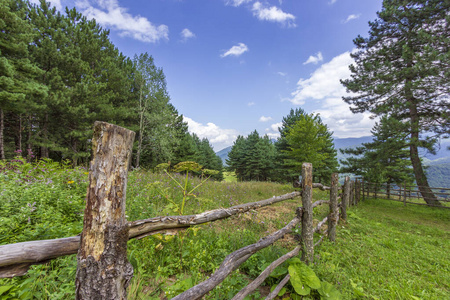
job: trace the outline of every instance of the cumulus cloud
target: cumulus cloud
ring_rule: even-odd
[[[194,33],[187,28],[186,28],[182,30],[180,34],[183,41],[187,41],[188,39],[196,37]]]
[[[268,116],[270,117],[261,116],[259,120],[261,122],[267,122],[273,119],[271,118],[273,117]]]
[[[249,51],[248,46],[243,43],[239,43],[239,44],[232,47],[221,55],[222,58],[228,56],[239,56],[248,51]]]
[[[87,18],[96,20],[100,24],[113,30],[118,31],[119,35],[129,37],[144,42],[154,43],[160,40],[168,40],[169,28],[165,25],[161,25],[157,26],[152,24],[148,19],[139,15],[134,16],[127,12],[129,9],[119,6],[118,0],[100,0],[96,1],[88,0],[76,0],[76,5]]]
[[[369,113],[354,114],[350,111],[349,106],[342,100],[342,96],[347,96],[349,95],[341,84],[339,79],[346,79],[350,77],[350,71],[348,66],[354,62],[350,56],[350,52],[346,52],[335,57],[330,61],[323,64],[313,72],[308,79],[300,79],[297,84],[297,89],[292,94],[291,102],[296,105],[303,105],[307,101],[315,100],[321,104],[319,108],[314,110],[314,113],[319,113],[324,123],[328,125],[331,130],[334,131],[336,137],[359,137],[365,135],[370,135],[370,130],[373,126],[376,120],[371,119]]]
[[[289,27],[296,27],[295,20],[295,16],[291,14],[287,13],[283,11],[279,8],[275,6],[267,7],[258,1],[253,4],[252,10],[254,15],[260,20],[281,23],[279,24],[285,25]]]
[[[346,23],[352,20],[357,19],[360,17],[360,14],[352,14],[350,15],[349,15],[345,21],[342,23]]]
[[[249,102],[247,105],[250,107],[255,105],[257,103],[253,102]]]
[[[311,63],[316,64],[322,61],[323,61],[323,57],[321,52],[319,51],[316,56],[309,56],[309,57],[303,64],[305,65]]]
[[[248,3],[254,0],[227,0],[226,3],[227,5],[231,5],[232,6],[237,7],[243,4]]]
[[[354,61],[350,56],[350,52],[346,52],[335,57],[329,62],[322,65],[312,73],[311,77],[307,79],[300,79],[297,83],[297,90],[292,93],[293,98],[290,101],[295,104],[300,105],[304,104],[306,99],[323,99],[327,97],[339,97],[345,95],[345,88],[340,83],[339,79],[349,78],[350,72],[348,66]]]
[[[206,124],[206,125],[195,121],[188,117],[184,116],[184,121],[188,122],[189,132],[197,134],[201,138],[207,138],[210,142],[216,151],[218,151],[229,146],[231,146],[236,139],[239,134],[236,130],[232,129],[224,129],[219,127],[215,124],[210,122]]]
[[[282,126],[282,122],[278,122],[280,123],[275,123],[270,126],[270,128],[266,128],[265,130],[267,135],[272,139],[276,139],[281,136],[280,135],[278,128]]]

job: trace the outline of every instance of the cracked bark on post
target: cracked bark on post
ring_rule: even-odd
[[[334,242],[336,238],[336,228],[339,210],[338,209],[338,175],[337,173],[333,173],[331,177],[330,203],[330,211],[328,221],[328,236],[330,241]]]
[[[349,206],[350,190],[350,180],[349,176],[347,176],[345,177],[344,186],[343,197],[342,201],[341,212],[341,217],[343,220],[347,220],[347,207]]]
[[[302,168],[302,205],[303,209],[302,222],[302,240],[301,244],[302,248],[302,259],[307,265],[313,262],[314,249],[313,236],[313,220],[312,197],[312,192],[313,188],[312,179],[312,163],[303,163]]]
[[[93,159],[90,167],[89,178],[90,182],[87,192],[83,231],[81,235],[80,247],[77,255],[76,294],[76,299],[126,299],[126,290],[133,275],[133,268],[127,259],[128,223],[125,216],[125,206],[128,166],[131,155],[135,132],[104,122],[95,122],[93,140]]]

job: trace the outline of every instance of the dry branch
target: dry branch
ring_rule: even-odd
[[[253,254],[262,249],[272,244],[276,241],[281,238],[287,233],[291,232],[292,228],[300,222],[300,218],[296,217],[289,223],[281,229],[264,238],[260,239],[257,243],[244,247],[228,255],[219,268],[211,277],[190,289],[171,299],[175,300],[188,299],[193,300],[201,298],[224,280],[228,275],[236,269],[247,259]]]
[[[285,277],[277,286],[265,299],[266,300],[271,300],[275,298],[281,290],[287,283],[290,279],[290,274],[287,274]]]
[[[247,295],[254,291],[257,287],[261,285],[267,277],[271,274],[273,270],[287,260],[295,256],[297,256],[301,248],[300,247],[296,247],[295,249],[288,253],[282,256],[269,265],[258,277],[238,293],[231,299],[234,300],[240,300],[244,299]]]
[[[80,236],[74,236],[72,237],[49,240],[31,241],[0,246],[0,278],[20,276],[26,274],[29,266],[33,264],[39,264],[58,257],[77,253],[80,241]],[[276,203],[294,198],[300,196],[300,192],[293,192],[284,195],[267,199],[261,201],[243,204],[224,209],[218,209],[209,211],[196,215],[159,217],[143,220],[136,221],[129,223],[129,239],[136,238],[141,238],[153,234],[168,230],[187,228],[191,226],[226,218],[230,216]]]
[[[314,233],[318,232],[323,225],[328,221],[328,217],[326,217],[321,221],[320,221],[314,229],[313,232]]]

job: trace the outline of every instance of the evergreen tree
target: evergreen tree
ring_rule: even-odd
[[[343,98],[346,102],[353,105],[350,109],[355,113],[369,111],[377,116],[390,115],[407,126],[400,126],[397,130],[408,134],[410,157],[416,181],[421,193],[428,204],[440,204],[430,189],[420,160],[418,148],[425,147],[431,150],[441,135],[448,134],[450,129],[450,119],[449,86],[449,33],[448,18],[450,5],[448,1],[430,0],[416,0],[412,1],[396,0],[385,0],[376,20],[370,23],[369,38],[358,37],[353,41],[359,50],[351,55],[356,61],[350,68],[352,74],[350,79],[341,81],[347,90],[358,95]],[[434,138],[422,138],[424,133],[435,133]]]
[[[398,127],[405,126],[394,118],[384,117],[374,127],[371,131],[375,139],[369,143],[363,143],[362,147],[357,147],[353,149],[340,149],[343,154],[353,155],[341,161],[342,166],[340,172],[347,173],[351,173],[362,176],[367,180],[371,182],[382,183],[386,182],[389,186],[393,183],[398,185],[406,183],[411,184],[413,181],[413,172],[409,158],[408,143],[404,133],[397,131]]]
[[[308,162],[313,163],[315,180],[322,182],[328,182],[332,173],[337,169],[337,162],[332,135],[329,131],[327,126],[323,124],[319,116],[307,113],[301,108],[295,110],[291,109],[290,114],[283,118],[282,125],[279,129],[280,133],[280,137],[276,144],[279,155],[279,161],[281,161],[281,169],[284,174],[284,180],[291,181],[296,181],[301,172],[301,166],[303,162]]]
[[[13,115],[14,119],[21,118],[21,114],[25,113],[27,109],[33,104],[31,100],[33,96],[42,96],[46,94],[47,89],[42,85],[38,83],[36,79],[43,72],[37,66],[30,61],[29,56],[28,48],[33,39],[33,32],[32,28],[26,19],[26,8],[23,1],[0,0],[0,7],[0,113],[0,159],[5,159],[5,152],[4,129],[5,128],[4,115],[9,113]],[[19,126],[16,131],[19,136],[22,132],[22,124],[20,119]],[[21,151],[21,136],[15,146]],[[11,134],[12,130],[8,130]]]
[[[297,122],[288,129],[285,139],[289,149],[283,151],[287,156],[285,163],[293,169],[299,175],[301,171],[302,162],[309,162],[313,165],[316,181],[329,182],[331,175],[337,168],[336,152],[332,138],[332,134],[328,131],[328,127],[321,122],[319,115],[307,114],[303,114]]]
[[[276,155],[276,148],[267,136],[260,137],[257,131],[255,130],[245,138],[241,136],[238,137],[228,155],[227,163],[229,171],[234,171],[239,181],[249,181],[253,180],[258,181],[266,181],[275,179],[275,172],[274,168]]]

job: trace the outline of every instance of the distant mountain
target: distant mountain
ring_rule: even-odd
[[[223,149],[217,152],[216,151],[216,155],[220,157],[221,158],[224,165],[224,166],[228,165],[226,164],[226,160],[228,157],[228,153],[231,151],[232,147],[233,146],[229,146],[229,147]]]

